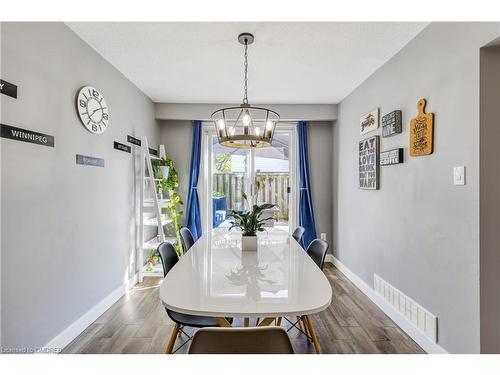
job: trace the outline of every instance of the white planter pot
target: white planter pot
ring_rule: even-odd
[[[161,166],[159,167],[163,178],[166,179],[168,179],[169,171],[169,167],[167,166]]]
[[[257,251],[258,244],[257,243],[257,236],[242,236],[242,251]]]

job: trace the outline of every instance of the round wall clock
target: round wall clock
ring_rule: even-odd
[[[109,123],[109,111],[105,99],[98,90],[90,86],[85,86],[80,89],[77,96],[76,107],[81,123],[92,133],[99,134],[105,131]]]

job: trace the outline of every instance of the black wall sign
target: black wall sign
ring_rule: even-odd
[[[15,98],[17,98],[17,86],[4,80],[0,79],[0,92],[5,95]]]
[[[400,110],[396,110],[382,117],[382,137],[388,137],[402,132],[402,113]]]
[[[118,142],[114,141],[114,149],[115,149],[129,153],[131,152],[131,147],[127,145],[122,144]]]
[[[158,156],[158,151],[154,149],[150,148],[149,149],[150,154],[155,155],[153,156]]]
[[[403,163],[403,148],[398,148],[396,149],[395,149],[384,151],[380,153],[380,164],[381,166],[385,166]]]
[[[129,135],[127,135],[127,141],[130,143],[134,144],[138,146],[141,146],[141,140],[138,139]]]
[[[14,140],[42,145],[52,147],[54,147],[54,136],[36,132],[29,130],[10,126],[5,124],[1,124],[1,137]]]
[[[76,155],[76,164],[92,166],[100,167],[104,167],[104,160],[105,159],[88,156],[77,154]]]

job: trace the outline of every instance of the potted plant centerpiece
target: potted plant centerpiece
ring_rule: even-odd
[[[257,251],[257,232],[265,231],[264,227],[267,220],[259,218],[265,209],[266,210],[276,206],[273,204],[263,204],[261,205],[253,205],[252,210],[246,211],[238,211],[232,210],[228,216],[234,219],[231,223],[230,231],[233,228],[240,228],[242,231],[242,251]],[[248,205],[247,195],[242,191],[242,196],[247,205]]]

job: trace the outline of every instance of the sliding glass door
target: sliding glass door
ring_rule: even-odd
[[[269,218],[266,224],[287,231],[295,224],[294,216],[295,212],[295,162],[294,151],[295,133],[292,128],[277,130],[271,147],[252,149],[240,149],[230,148],[220,145],[210,126],[205,128],[205,165],[207,169],[205,176],[204,206],[206,211],[205,218],[205,225],[209,228],[222,228],[231,226],[228,216],[231,210],[243,210],[254,204],[273,203],[276,207],[263,213],[263,218]],[[248,199],[248,205],[244,201],[242,195],[243,191]]]

